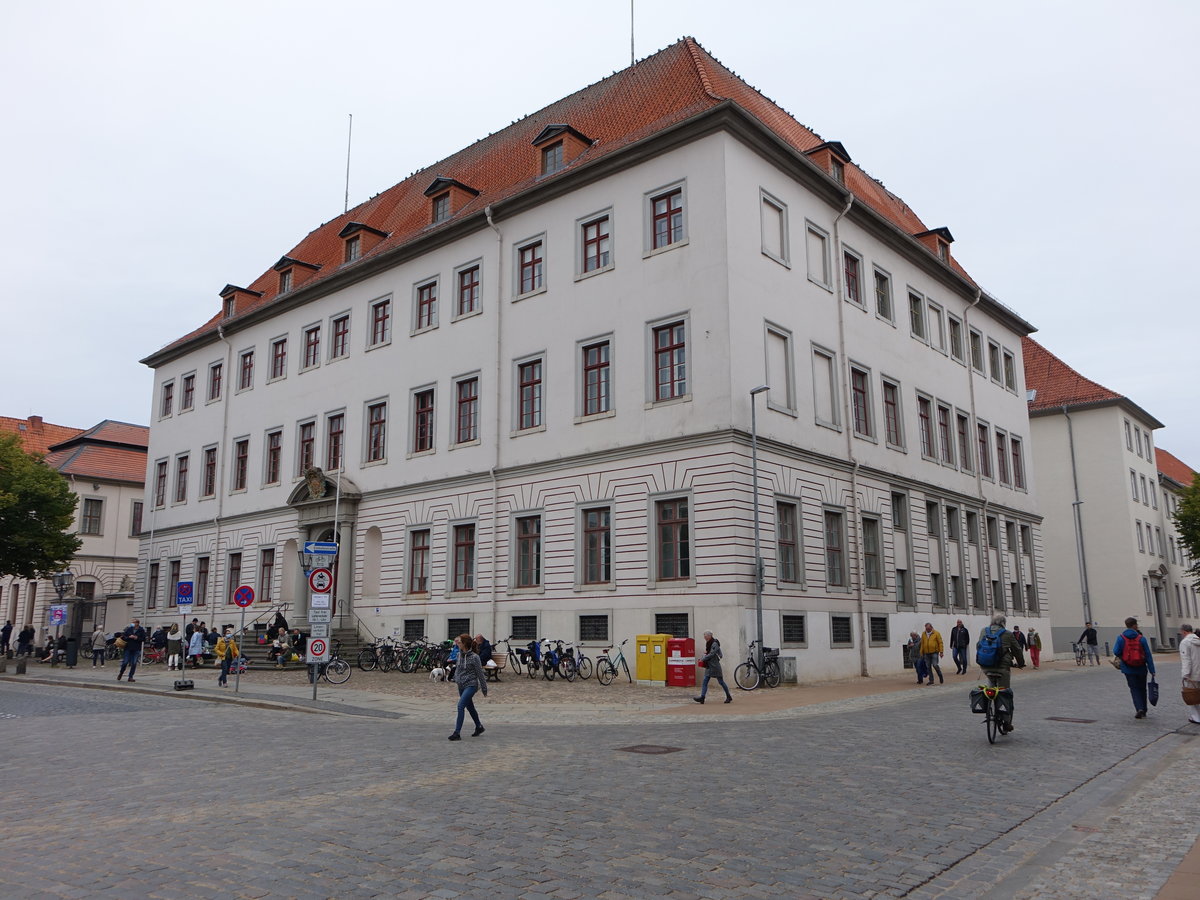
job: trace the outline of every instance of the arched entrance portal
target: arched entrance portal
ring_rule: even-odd
[[[338,473],[328,475],[317,468],[305,472],[305,480],[295,488],[287,501],[297,514],[297,528],[301,542],[317,541],[338,543],[339,552],[332,562],[334,580],[331,601],[332,618],[336,624],[348,624],[353,610],[353,598],[356,519],[362,491],[352,482]],[[307,617],[311,600],[311,592],[305,580],[303,570],[298,568],[297,577],[302,583],[297,591],[296,616]]]

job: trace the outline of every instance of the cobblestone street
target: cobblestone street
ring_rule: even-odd
[[[740,694],[731,707],[636,709],[638,688],[625,688],[629,713],[590,704],[570,686],[546,685],[559,707],[542,702],[525,686],[480,704],[487,734],[448,744],[454,689],[435,684],[429,706],[411,705],[383,717],[211,703],[155,691],[94,690],[0,679],[0,721],[5,747],[0,783],[8,812],[0,851],[10,895],[26,897],[485,897],[540,898],[973,897],[1153,897],[1189,849],[1200,825],[1200,810],[1177,799],[1191,790],[1200,750],[1176,699],[1177,665],[1159,664],[1164,701],[1145,721],[1134,721],[1124,681],[1107,667],[1021,675],[1017,681],[1017,732],[990,746],[965,700],[969,679],[733,718],[733,711],[770,694]],[[650,756],[621,751],[637,744],[679,749]]]

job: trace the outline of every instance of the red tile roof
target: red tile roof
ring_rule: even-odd
[[[46,423],[38,416],[32,416],[27,419],[0,417],[0,434],[15,434],[21,439],[22,445],[27,452],[45,455],[51,446],[82,433],[80,429]]]
[[[1169,452],[1157,447],[1155,447],[1157,469],[1160,473],[1170,478],[1181,485],[1187,487],[1192,485],[1197,474],[1193,469]]]
[[[87,441],[126,445],[133,447],[139,447],[144,450],[148,447],[149,427],[111,420],[104,420],[92,428],[52,446],[58,449],[62,445]]]
[[[339,234],[348,223],[361,222],[388,235],[351,266],[356,266],[457,222],[550,179],[558,178],[698,115],[732,103],[754,117],[800,154],[823,144],[824,140],[716,60],[692,38],[685,38],[670,47],[550,105],[436,163],[310,232],[284,255],[322,268],[303,284],[305,289],[344,270],[344,244]],[[904,202],[851,162],[845,168],[846,186],[863,203],[909,236],[929,229]],[[540,159],[531,144],[548,125],[564,124],[593,139],[593,143],[559,172],[545,177],[540,174]],[[447,222],[432,226],[426,189],[438,177],[452,178],[480,192],[458,207]],[[276,301],[279,279],[271,267],[246,287],[262,296],[238,295],[237,318]],[[156,357],[199,336],[215,332],[224,315],[220,311],[209,322],[144,360],[154,366]],[[951,259],[952,270],[970,283],[965,271]]]
[[[147,456],[145,451],[126,447],[102,446],[85,444],[50,452],[45,461],[64,475],[82,479],[92,479],[121,482],[140,485],[145,483]]]
[[[1037,392],[1027,406],[1031,415],[1041,412],[1054,412],[1064,408],[1086,407],[1108,404],[1120,404],[1137,413],[1152,428],[1165,427],[1157,419],[1125,397],[1084,376],[1047,350],[1034,339],[1024,336],[1022,343],[1026,390]]]

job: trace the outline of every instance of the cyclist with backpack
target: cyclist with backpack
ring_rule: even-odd
[[[986,675],[995,676],[996,682],[1005,692],[1003,704],[1008,707],[1007,721],[1003,722],[1003,734],[1013,730],[1012,718],[1014,707],[1011,689],[1011,668],[1014,664],[1019,668],[1024,668],[1025,662],[1021,648],[1013,634],[1006,629],[1006,615],[999,613],[993,616],[991,625],[987,626],[981,631],[976,647],[976,662],[984,671]]]
[[[1117,639],[1113,647],[1114,657],[1120,660],[1119,668],[1125,676],[1136,712],[1135,719],[1146,718],[1148,705],[1147,696],[1147,678],[1156,674],[1153,658],[1148,642],[1137,628],[1137,618],[1130,617],[1125,620],[1126,629]]]

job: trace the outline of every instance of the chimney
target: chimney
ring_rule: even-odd
[[[27,418],[32,432],[40,434],[44,432],[43,421],[42,417],[32,415]]]

